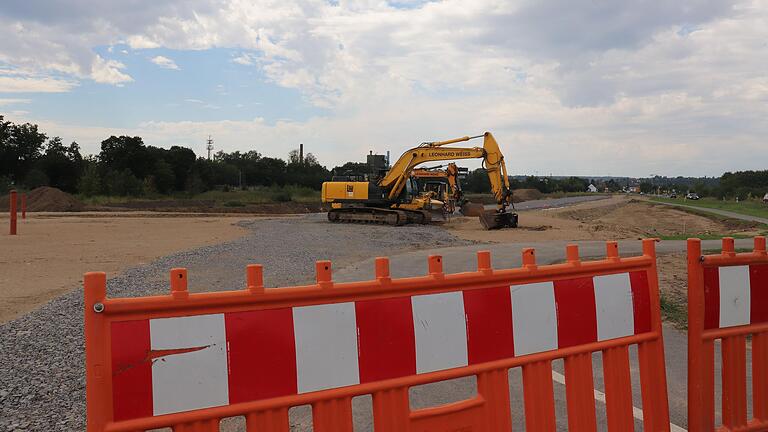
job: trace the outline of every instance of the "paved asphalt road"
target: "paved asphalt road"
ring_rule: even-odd
[[[605,241],[550,241],[538,242],[475,245],[416,251],[390,257],[391,277],[403,277],[425,275],[427,271],[427,256],[432,255],[442,255],[444,267],[448,273],[476,270],[476,252],[480,250],[491,250],[493,268],[509,268],[521,266],[521,249],[531,247],[536,249],[537,263],[544,264],[556,262],[565,259],[565,247],[567,243],[578,244],[583,259],[604,257],[605,251]],[[687,427],[686,414],[687,348],[686,333],[665,325],[664,336],[671,423],[679,427],[673,431]],[[463,379],[431,385],[432,389],[411,389],[413,407],[427,407],[471,397],[475,393],[474,379]],[[369,259],[353,265],[334,271],[334,280],[339,282],[372,279],[374,274],[374,259]],[[513,430],[524,430],[524,424],[520,370],[512,369],[510,373],[513,421]],[[555,379],[555,396],[559,430],[567,430],[567,422],[564,386]],[[635,407],[642,409],[636,349],[630,349],[633,397]],[[684,251],[686,246],[684,241],[663,241],[656,244],[658,254]],[[619,248],[622,256],[640,255],[641,251],[641,241],[619,241]],[[603,392],[601,355],[595,352],[593,359],[595,389]],[[599,430],[606,430],[605,404],[596,401]],[[704,249],[715,249],[720,247],[720,241],[702,241]],[[736,240],[736,247],[751,247],[753,243],[748,239]],[[369,416],[356,416],[356,423],[365,429]],[[553,364],[554,372],[563,373],[562,361]],[[716,353],[716,376],[719,376],[719,353]],[[642,422],[636,419],[635,430],[642,430]],[[718,422],[720,417],[719,407],[715,409]],[[715,379],[716,386],[720,386],[720,379]],[[720,396],[719,387],[716,391],[718,400]],[[357,401],[358,407],[365,401]]]
[[[759,222],[764,224],[768,224],[768,219],[749,215],[742,214],[724,210],[718,209],[694,206],[682,204],[656,201],[652,201],[653,203],[679,207],[691,208],[692,209],[707,212],[724,216],[731,218],[742,220],[754,221]]]

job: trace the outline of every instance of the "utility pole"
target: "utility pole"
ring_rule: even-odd
[[[210,135],[209,136],[207,140],[207,146],[206,144],[207,153],[207,158],[210,162],[211,158],[211,153],[214,148],[213,143],[213,141]]]
[[[303,143],[300,143],[299,156],[299,163],[302,164],[304,163],[303,150]]]

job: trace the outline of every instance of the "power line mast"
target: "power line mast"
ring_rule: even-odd
[[[207,152],[207,157],[209,161],[211,158],[211,153],[214,148],[213,143],[213,141],[210,135],[209,135],[206,146]]]

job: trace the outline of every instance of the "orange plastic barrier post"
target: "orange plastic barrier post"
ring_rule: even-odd
[[[10,226],[9,231],[10,235],[17,235],[17,193],[15,190],[11,190],[9,195],[10,199],[10,204],[9,208],[10,214]]]
[[[641,256],[620,258],[616,242],[608,242],[606,259],[582,262],[576,245],[568,245],[565,264],[537,265],[534,249],[523,249],[521,268],[493,269],[489,251],[478,252],[476,272],[445,273],[442,256],[429,256],[426,276],[396,279],[390,276],[389,259],[376,258],[374,280],[348,283],[334,282],[331,261],[316,262],[316,284],[286,288],[264,288],[262,266],[248,265],[245,290],[189,294],[187,270],[172,269],[169,295],[138,298],[107,298],[105,273],[85,274],[85,316],[88,432],[141,431],[169,427],[176,431],[218,431],[221,419],[243,415],[248,432],[289,432],[289,408],[311,404],[313,430],[320,432],[352,432],[352,398],[371,394],[375,432],[511,431],[509,368],[522,368],[523,392],[526,430],[553,432],[556,428],[552,361],[564,359],[569,430],[595,430],[597,426],[593,382],[592,353],[602,352],[608,431],[630,431],[634,425],[628,346],[638,345],[644,428],[650,431],[670,431],[654,242],[645,239]],[[477,377],[477,395],[469,399],[422,409],[410,408],[409,387],[468,376]]]
[[[689,315],[688,344],[688,424],[690,432],[713,431],[767,431],[768,426],[768,259],[765,237],[755,237],[753,252],[736,253],[733,238],[723,238],[722,253],[714,255],[702,255],[701,240],[688,239],[688,293]],[[721,341],[722,425],[715,425],[715,340]],[[747,335],[752,335],[752,393],[753,419],[747,418]]]
[[[22,220],[26,219],[26,211],[27,197],[26,193],[22,193],[21,196],[21,214]]]

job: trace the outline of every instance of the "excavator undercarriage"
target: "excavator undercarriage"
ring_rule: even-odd
[[[328,211],[328,221],[336,223],[359,223],[382,224],[397,226],[414,223],[417,224],[426,224],[431,222],[431,213],[421,210],[401,210],[370,207],[347,207],[345,208],[332,209]]]

